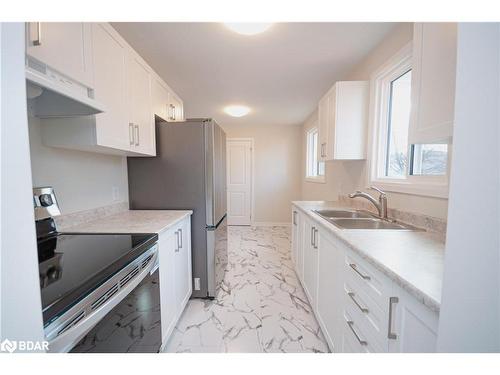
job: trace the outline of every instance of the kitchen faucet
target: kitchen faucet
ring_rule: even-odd
[[[388,219],[387,212],[387,197],[386,193],[374,186],[369,187],[376,191],[380,194],[378,201],[373,197],[367,193],[358,190],[354,193],[348,195],[351,198],[361,197],[368,200],[377,208],[379,217],[383,219]]]

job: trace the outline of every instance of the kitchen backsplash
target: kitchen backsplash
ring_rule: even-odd
[[[388,217],[394,220],[414,226],[435,234],[440,240],[444,242],[446,238],[446,234],[447,224],[446,220],[425,215],[395,209],[388,207]],[[340,195],[338,200],[341,204],[355,208],[377,213],[376,208],[369,202],[358,199],[352,199],[344,195]]]
[[[124,202],[120,202],[109,205],[96,208],[62,215],[54,217],[57,227],[59,231],[63,231],[68,228],[79,225],[102,218],[103,217],[125,211],[129,209],[129,202],[125,201]]]

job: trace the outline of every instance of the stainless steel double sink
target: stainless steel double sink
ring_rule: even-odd
[[[375,229],[382,230],[380,229],[398,230],[415,231],[419,229],[402,224],[379,218],[365,211],[349,210],[342,210],[326,209],[324,210],[313,210],[313,212],[341,229]]]

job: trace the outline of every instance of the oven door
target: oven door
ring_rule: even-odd
[[[68,352],[97,324],[113,309],[133,291],[145,278],[149,276],[156,264],[157,252],[158,247],[156,244],[139,257],[129,264],[86,297],[73,306],[56,320],[45,328],[45,335],[48,342],[49,340],[49,352]]]

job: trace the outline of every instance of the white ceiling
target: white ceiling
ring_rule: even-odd
[[[335,81],[341,79],[374,48],[395,25],[394,23],[277,23],[264,33],[252,36],[245,36],[235,33],[218,23],[112,23],[115,28],[172,88],[184,100],[186,117],[213,117],[223,126],[240,124],[251,125],[293,125],[302,123],[315,108],[319,99]],[[245,104],[253,110],[248,116],[234,119],[223,112],[223,107],[230,104]]]

